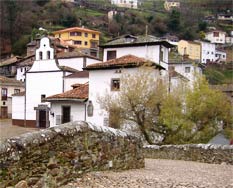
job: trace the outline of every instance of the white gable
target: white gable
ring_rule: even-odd
[[[40,41],[40,46],[36,51],[36,60],[43,60],[50,59],[54,59],[54,49],[50,47],[50,42],[49,38],[45,37],[43,37]]]

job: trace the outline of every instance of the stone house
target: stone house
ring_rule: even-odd
[[[211,42],[211,43],[220,44],[225,44],[226,40],[226,32],[217,30],[215,30],[213,31],[207,32],[205,38],[207,40]]]
[[[179,9],[180,7],[180,1],[178,0],[165,0],[164,5],[165,10],[170,11],[172,9]]]

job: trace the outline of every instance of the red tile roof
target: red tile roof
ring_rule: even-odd
[[[126,55],[119,58],[110,60],[109,60],[105,62],[101,62],[89,65],[85,68],[83,68],[88,70],[99,69],[105,69],[118,68],[135,67],[136,67],[148,64],[149,65],[154,65],[159,68],[163,69],[163,67],[154,63],[154,62],[132,55]]]
[[[9,78],[4,76],[0,76],[0,85],[3,86],[7,86],[5,85],[10,86],[15,86],[24,87],[24,83],[15,79],[16,78]]]
[[[85,70],[86,71],[81,71],[74,73],[71,74],[67,76],[64,77],[67,78],[88,78],[89,76],[89,72]]]
[[[80,31],[92,33],[95,33],[100,34],[100,32],[98,31],[93,30],[81,27],[70,27],[72,28],[67,28],[62,30],[54,31],[53,34],[64,33],[65,32]]]
[[[80,84],[79,87],[77,87],[71,90],[67,91],[63,93],[58,94],[50,96],[46,98],[46,101],[52,101],[67,100],[71,100],[86,101],[84,100],[88,99],[88,93],[89,87],[88,83],[84,84]]]
[[[75,58],[78,57],[88,57],[88,58],[100,60],[101,59],[99,59],[95,57],[90,55],[84,54],[78,51],[74,51],[70,52],[61,52],[56,54],[56,57],[59,59]]]
[[[12,94],[12,96],[25,96],[25,91],[20,92],[15,94]]]

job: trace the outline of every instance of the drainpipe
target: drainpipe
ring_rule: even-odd
[[[86,121],[86,114],[87,106],[85,101],[84,105],[85,103],[84,109],[85,107],[84,111],[85,109],[84,121]]]
[[[62,92],[64,92],[64,83],[65,71],[63,71],[63,75],[62,86]]]
[[[24,104],[24,127],[26,127],[26,72],[25,74],[25,91]]]

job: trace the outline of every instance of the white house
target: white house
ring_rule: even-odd
[[[169,48],[175,47],[174,46],[165,40],[161,40],[151,35],[141,36],[125,35],[123,36],[122,36],[112,40],[105,44],[100,46],[101,47],[102,47],[104,52],[103,55],[103,61],[106,61],[112,59],[118,58],[129,54],[137,56],[155,62],[155,63],[163,65],[164,63],[168,63],[168,58]]]
[[[226,52],[225,51],[220,49],[216,49],[215,57],[217,62],[225,62],[226,60]]]
[[[88,115],[86,120],[95,124],[100,125],[109,126],[109,113],[101,108],[101,106],[98,102],[98,97],[104,96],[106,93],[110,93],[112,95],[116,95],[119,91],[121,86],[121,82],[120,78],[123,73],[136,74],[139,67],[143,65],[149,61],[145,58],[141,58],[131,55],[126,55],[121,57],[103,62],[98,63],[87,66],[85,69],[89,71],[89,89],[88,106],[92,105],[93,112]],[[157,77],[160,75],[160,70],[163,69],[160,65],[153,63],[153,65],[155,68],[154,76]]]
[[[68,75],[77,71],[74,69],[67,66],[59,66],[57,61],[54,57],[54,49],[50,45],[50,38],[45,37],[40,40],[40,45],[36,52],[36,57],[31,69],[26,72],[26,81],[25,96],[17,96],[13,97],[12,110],[12,123],[15,125],[29,126],[36,127],[43,127],[41,128],[49,127],[49,111],[50,107],[49,103],[43,101],[48,96],[63,92],[65,87],[64,84],[64,77]],[[19,106],[19,104],[24,104],[23,106]]]
[[[92,56],[87,55],[77,51],[73,51],[71,52],[65,52],[57,53],[56,56],[57,61],[58,59],[58,64],[61,66],[68,66],[77,70],[82,71],[82,68],[85,67],[90,64],[96,63],[100,61],[101,60],[97,58]]]
[[[226,40],[226,32],[222,31],[214,30],[216,31],[211,31],[206,33],[205,39],[211,42],[211,43],[220,44],[225,44]]]
[[[138,7],[138,0],[111,0],[111,4],[121,7],[130,8],[137,9]]]
[[[89,72],[85,70],[86,71],[82,71],[76,72],[72,74],[65,76],[64,79],[65,91],[71,90],[75,85],[76,84],[84,84],[88,82],[89,80]]]
[[[201,61],[199,62],[203,63],[214,62],[216,59],[215,55],[216,51],[216,45],[213,43],[212,43],[205,41],[200,41],[201,45]]]
[[[51,103],[50,110],[50,126],[53,126],[72,121],[85,121],[86,119],[86,112],[88,96],[88,83],[84,83],[86,84],[75,84],[72,89],[63,93],[58,94],[47,97],[46,100],[47,101]]]
[[[175,8],[178,9],[180,8],[180,1],[178,0],[165,0],[164,5],[165,10],[170,11],[170,10]]]

